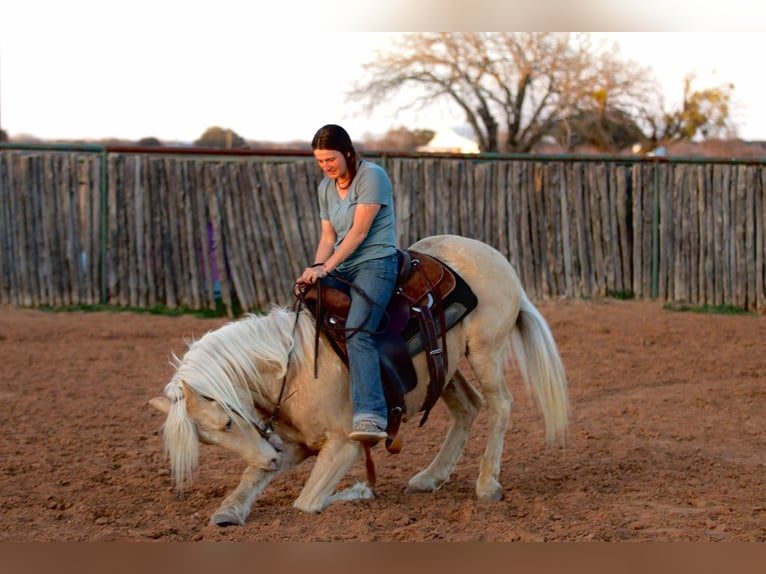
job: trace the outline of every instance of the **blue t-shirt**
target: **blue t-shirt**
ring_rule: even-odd
[[[338,266],[338,271],[344,271],[363,261],[384,257],[395,253],[395,221],[392,184],[385,170],[376,164],[363,159],[345,198],[341,199],[336,189],[334,180],[325,176],[318,186],[318,193],[320,218],[331,223],[337,234],[336,248],[342,241],[352,226],[357,204],[380,204],[381,207],[373,221],[367,237],[348,258]]]

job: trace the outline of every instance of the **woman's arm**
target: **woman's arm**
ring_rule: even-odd
[[[306,283],[311,284],[315,283],[317,279],[324,276],[328,273],[323,270],[322,264],[332,255],[337,236],[334,228],[330,222],[326,220],[321,220],[321,234],[314,259],[314,264],[306,268],[301,276],[297,279],[296,283]]]
[[[325,260],[323,265],[325,273],[329,273],[336,268],[349,256],[357,249],[367,236],[371,228],[373,222],[381,207],[381,204],[357,204],[355,210],[353,222],[351,227],[334,253]]]
[[[313,262],[314,264],[326,262],[328,258],[332,255],[337,237],[335,230],[331,223],[326,220],[321,220],[321,235]]]

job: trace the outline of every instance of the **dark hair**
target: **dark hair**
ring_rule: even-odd
[[[314,136],[312,140],[312,150],[330,150],[340,152],[346,160],[348,170],[352,182],[357,172],[357,154],[350,137],[346,130],[339,125],[331,124],[327,124],[319,129]]]

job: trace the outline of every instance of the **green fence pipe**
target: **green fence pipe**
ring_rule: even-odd
[[[107,286],[107,236],[108,214],[108,179],[107,175],[108,163],[107,149],[102,149],[100,155],[100,170],[101,220],[101,240],[100,267],[101,295],[101,303],[106,304],[108,299]]]
[[[657,300],[659,289],[659,226],[660,211],[659,206],[659,172],[658,165],[656,162],[653,167],[652,182],[653,203],[652,210],[652,229],[651,270],[651,276],[650,299]]]

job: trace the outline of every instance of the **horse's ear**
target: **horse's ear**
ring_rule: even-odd
[[[159,396],[149,399],[148,404],[166,414],[168,414],[170,410],[171,402],[167,397],[163,396]]]

